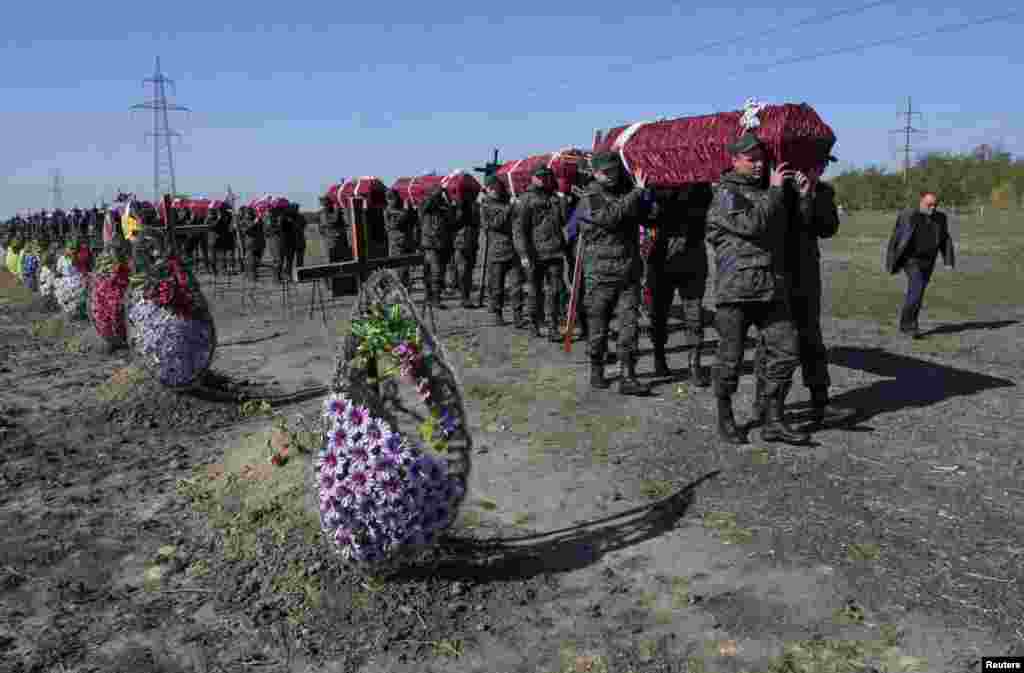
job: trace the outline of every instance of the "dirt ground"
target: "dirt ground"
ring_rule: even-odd
[[[837,403],[859,410],[855,425],[818,431],[810,447],[753,443],[738,449],[716,441],[712,397],[683,379],[653,379],[655,398],[641,399],[588,390],[583,343],[567,354],[518,330],[490,325],[486,311],[449,310],[438,314],[438,331],[457,361],[475,436],[471,488],[458,524],[439,561],[386,580],[348,576],[320,541],[303,493],[309,445],[285,468],[268,468],[260,449],[282,420],[296,429],[319,413],[320,397],[285,397],[326,383],[333,372],[333,345],[346,305],[334,306],[328,327],[309,315],[307,287],[288,316],[268,283],[257,307],[234,287],[218,293],[207,279],[221,342],[209,391],[204,396],[171,394],[148,382],[122,353],[107,354],[86,325],[67,323],[38,301],[25,301],[4,273],[0,283],[0,495],[0,672],[400,671],[581,673],[715,671],[977,671],[980,656],[1024,654],[1024,535],[1019,377],[1024,359],[1024,309],[979,310],[970,322],[931,324],[932,338],[908,343],[874,322],[825,320]],[[239,392],[254,400],[279,400],[270,417],[231,400]],[[752,383],[745,377],[736,403],[741,420],[749,417]],[[805,411],[806,391],[796,386],[789,409],[798,420]],[[682,368],[687,353],[672,348],[669,365]],[[651,371],[649,344],[644,340],[640,372]],[[828,259],[826,269],[840,271],[843,259]]]

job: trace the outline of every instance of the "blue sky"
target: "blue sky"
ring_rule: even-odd
[[[198,3],[179,0],[160,29],[153,10],[134,2],[18,3],[6,8],[0,31],[0,173],[0,218],[22,209],[49,207],[52,170],[63,171],[65,205],[111,198],[119,187],[150,196],[152,182],[151,115],[128,109],[150,96],[142,84],[159,54],[165,73],[177,81],[175,100],[194,112],[172,115],[172,126],[184,134],[175,151],[178,191],[222,195],[227,184],[244,196],[279,192],[311,208],[324,187],[339,177],[372,174],[389,181],[403,175],[467,168],[485,161],[497,146],[504,161],[569,145],[588,147],[595,129],[645,119],[737,109],[750,95],[769,102],[810,102],[838,134],[835,152],[846,165],[898,164],[902,139],[888,131],[900,127],[908,94],[923,114],[914,124],[929,133],[914,142],[919,149],[966,150],[982,142],[1001,142],[1008,151],[1024,154],[1020,49],[1022,14],[1008,20],[865,51],[818,58],[754,72],[765,64],[1005,13],[1009,5],[989,0],[918,7],[892,1],[815,25],[786,29],[809,17],[868,4],[859,0],[807,6],[727,2],[706,9],[675,2],[541,2],[349,3],[301,2],[271,5],[227,1]]]

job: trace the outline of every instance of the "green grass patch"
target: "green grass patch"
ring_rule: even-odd
[[[266,400],[247,400],[240,405],[240,415],[244,418],[251,418],[259,416],[270,416],[273,412],[272,407],[270,402]]]
[[[457,517],[455,524],[457,527],[470,530],[472,529],[479,528],[482,524],[482,517],[479,512],[473,511],[474,510],[463,509]]]
[[[135,388],[149,379],[149,376],[144,369],[134,366],[117,369],[109,379],[96,388],[95,396],[98,400],[109,403],[123,401],[127,399]]]
[[[516,513],[513,518],[513,525],[518,526],[526,526],[535,519],[534,515],[529,513]]]
[[[460,658],[464,655],[464,646],[462,640],[450,639],[441,639],[432,643],[432,649],[435,657]]]
[[[767,448],[756,446],[750,449],[749,453],[752,463],[756,465],[765,465],[769,463],[771,459],[771,453]]]
[[[498,503],[490,499],[484,498],[479,498],[473,503],[478,507],[486,511],[495,511],[498,507]]]
[[[317,447],[312,442],[305,444],[296,441],[302,433],[291,436],[288,460],[281,466],[270,465],[271,442],[280,430],[278,425],[265,431],[250,433],[241,438],[237,445],[226,450],[222,463],[198,467],[193,477],[178,481],[177,491],[189,500],[193,509],[205,515],[213,527],[219,529],[224,538],[224,555],[230,560],[253,559],[257,551],[256,539],[260,531],[269,531],[277,542],[283,544],[292,532],[299,533],[305,543],[312,544],[320,534],[319,520],[303,506],[306,489],[305,466],[309,453]]]
[[[848,558],[852,561],[873,561],[878,559],[880,555],[880,549],[879,545],[872,543],[864,543],[862,544],[850,544],[848,550]]]
[[[753,537],[752,531],[739,527],[736,521],[736,514],[729,512],[707,512],[703,518],[703,524],[705,528],[715,531],[721,541],[725,544],[746,544],[752,541]]]
[[[810,640],[784,644],[783,655],[772,659],[767,673],[862,673],[867,670],[881,670],[887,673],[923,673],[929,670],[927,659],[903,655],[897,648],[889,646],[881,641]]]
[[[674,487],[672,483],[664,480],[656,480],[646,479],[641,482],[640,488],[641,494],[650,499],[660,500],[669,497],[674,491]]]
[[[302,563],[298,561],[291,561],[285,571],[275,576],[272,582],[273,589],[279,593],[297,594],[303,596],[303,606],[307,608],[315,608],[320,606],[321,600],[321,585],[319,577],[315,575],[307,575]]]
[[[51,317],[43,320],[33,321],[31,325],[31,333],[33,337],[38,338],[63,339],[67,334],[67,325],[65,321],[62,317]]]
[[[845,625],[860,625],[864,623],[865,618],[865,614],[862,608],[853,602],[849,602],[841,608],[837,609],[833,615],[833,621],[838,624]]]
[[[86,348],[80,335],[76,335],[66,339],[64,343],[64,350],[70,354],[81,354],[85,352]]]
[[[689,593],[690,585],[689,579],[685,577],[673,577],[671,581],[670,588],[673,608],[678,609],[688,608],[690,595]]]

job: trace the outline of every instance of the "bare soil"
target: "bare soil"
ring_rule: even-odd
[[[282,311],[275,286],[264,285],[259,307],[243,301],[237,285],[212,298],[221,340],[213,375],[203,395],[169,393],[142,378],[124,353],[107,353],[86,324],[67,324],[39,302],[0,304],[0,619],[0,672],[358,671],[565,672],[976,670],[981,655],[1024,654],[1024,534],[1019,379],[1024,310],[984,312],[960,324],[930,324],[932,338],[910,343],[872,322],[825,320],[837,402],[859,411],[854,425],[816,431],[812,447],[753,444],[737,449],[716,441],[712,397],[683,379],[654,379],[655,397],[641,400],[588,389],[583,343],[569,353],[512,328],[493,326],[484,310],[439,312],[438,329],[459,364],[476,445],[470,493],[458,525],[435,562],[384,580],[346,575],[298,509],[253,512],[240,495],[202,503],[200,486],[216,482],[244,437],[271,432],[272,418],[245,413],[234,397],[276,400],[279,414],[317,416],[320,398],[286,397],[325,384],[333,373],[334,318],[348,317],[344,306],[333,306],[330,326],[310,317],[306,287],[292,316]],[[794,419],[805,414],[806,392],[797,386],[789,403]],[[270,477],[263,463],[248,471],[250,494]],[[745,377],[736,403],[745,419],[753,386]],[[675,347],[669,364],[681,368],[687,353]],[[652,370],[648,350],[639,370]],[[290,526],[262,525],[276,517]]]

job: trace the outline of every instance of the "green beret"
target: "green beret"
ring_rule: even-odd
[[[552,176],[554,175],[553,171],[549,168],[545,166],[541,166],[532,173],[533,177],[537,177],[542,178]]]
[[[727,145],[728,152],[733,155],[744,154],[750,152],[759,147],[763,147],[763,145],[754,132],[748,131],[731,144]]]
[[[604,171],[610,169],[619,168],[622,166],[620,156],[614,152],[601,152],[593,155],[591,162],[592,169],[595,171]]]

